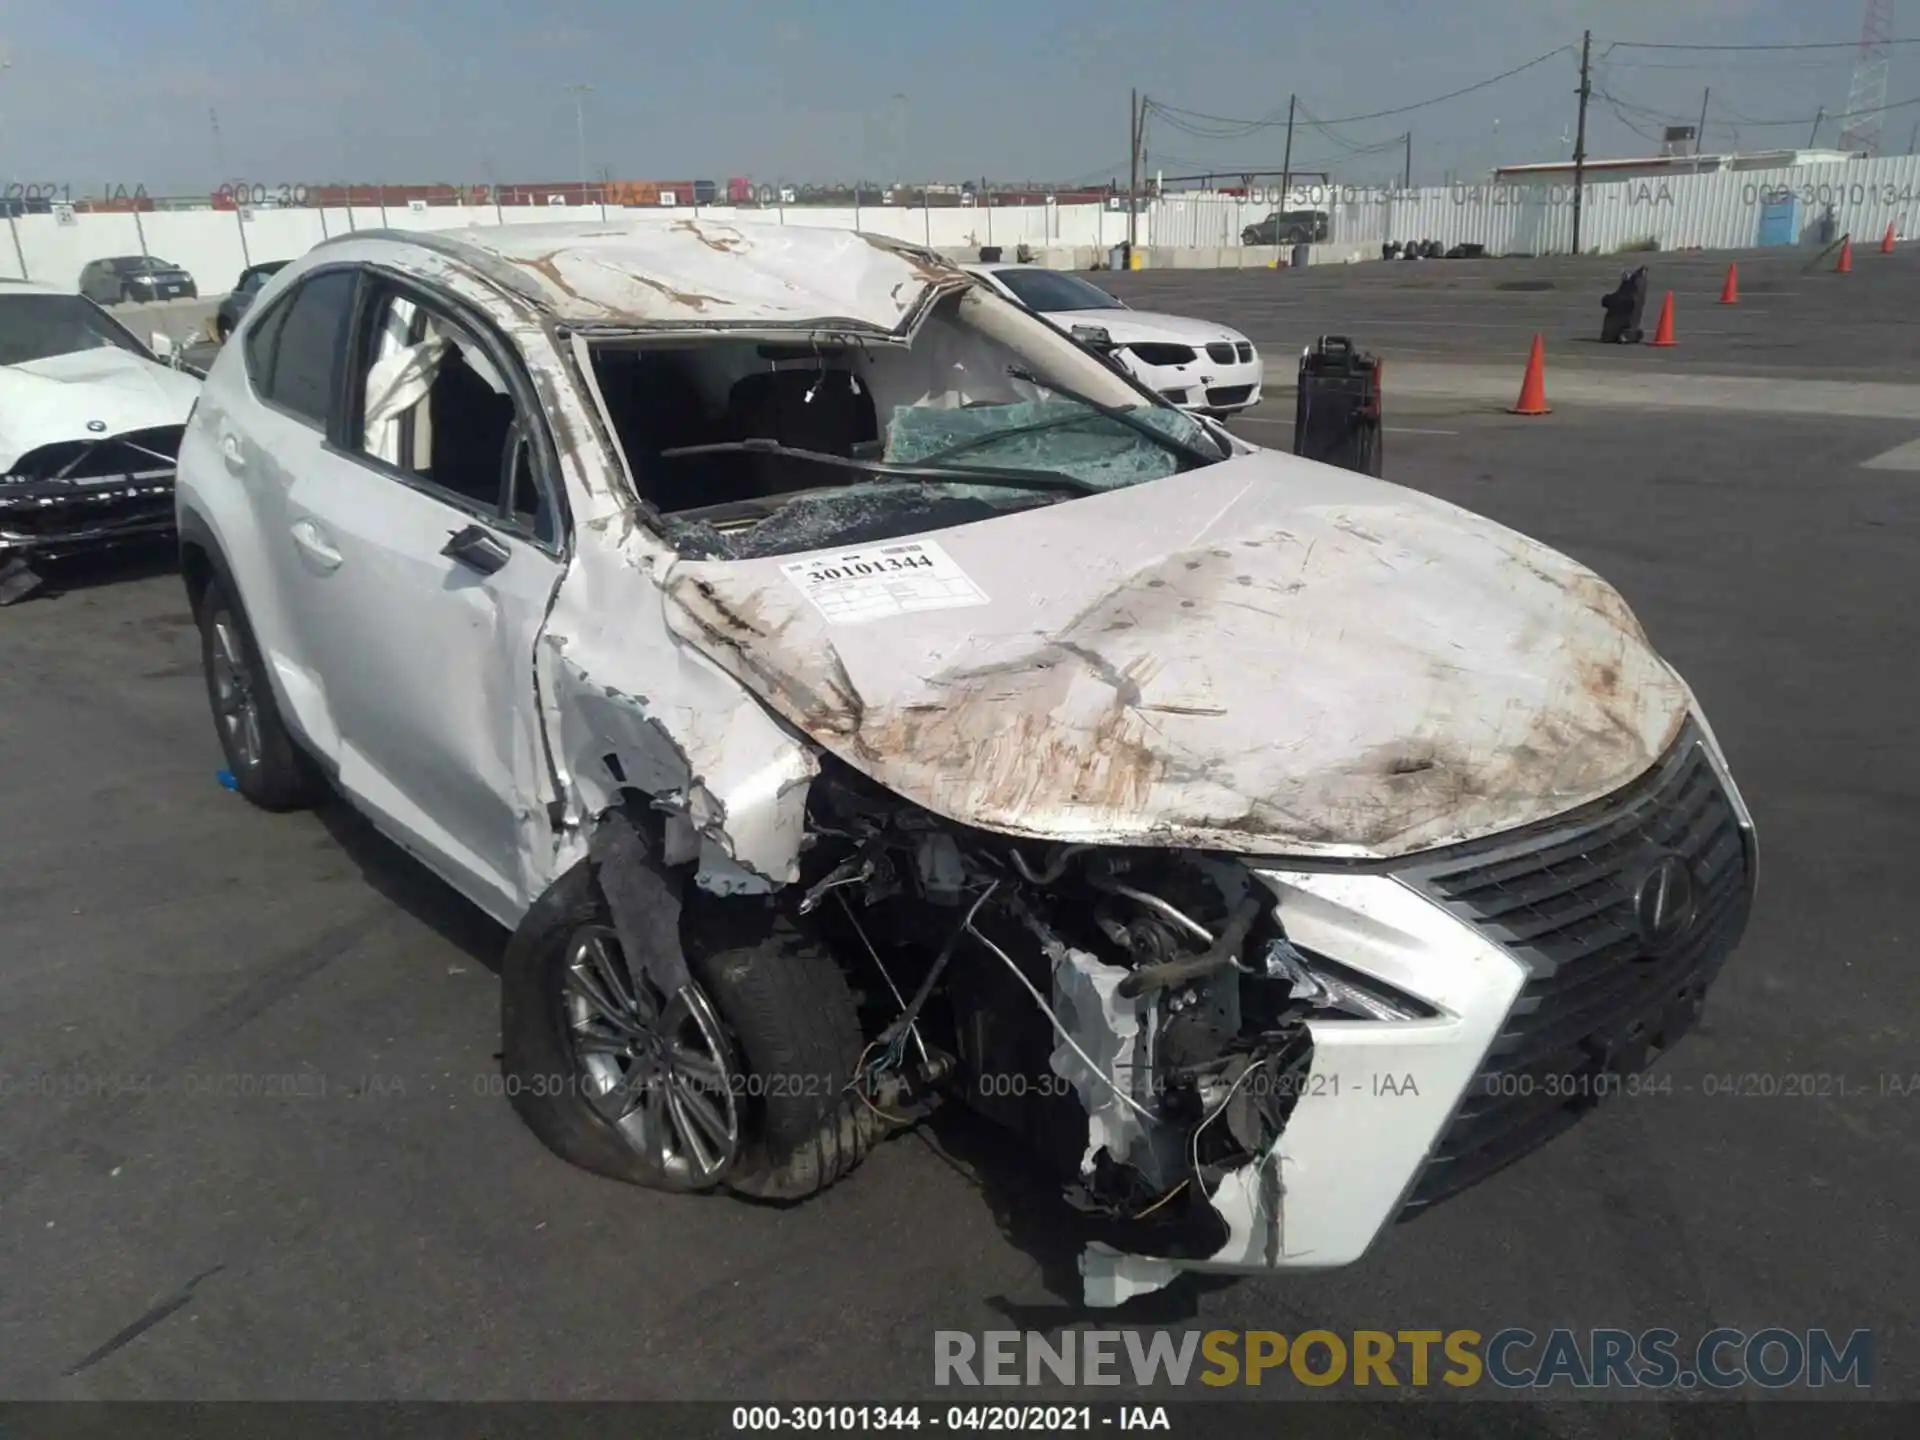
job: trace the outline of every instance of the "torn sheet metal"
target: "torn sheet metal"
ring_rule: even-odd
[[[699,855],[698,883],[718,893],[766,893],[797,880],[808,786],[819,768],[815,748],[786,729],[707,656],[668,633],[654,570],[667,559],[638,531],[628,534],[615,562],[591,569],[576,564],[560,587],[541,647],[540,668],[553,697],[551,724],[557,759],[569,797],[566,828],[579,834],[626,792],[640,792],[674,821],[668,838],[695,845]]]
[[[1415,491],[1263,451],[1147,485],[940,531],[942,554],[989,603],[917,611],[856,625],[831,623],[782,558],[681,563],[668,579],[671,624],[813,738],[904,797],[961,823],[1068,842],[1190,846],[1257,855],[1394,856],[1516,827],[1598,798],[1643,772],[1666,747],[1687,714],[1686,688],[1653,650],[1620,595],[1589,570],[1511,530]]]

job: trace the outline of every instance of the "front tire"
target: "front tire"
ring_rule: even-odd
[[[267,672],[246,617],[218,579],[210,581],[200,601],[196,618],[201,634],[203,666],[210,701],[224,757],[238,793],[258,807],[272,811],[288,811],[310,807],[324,795],[327,785],[317,766],[292,737],[281,717]]]
[[[584,861],[554,883],[518,927],[502,962],[502,1072],[509,1100],[529,1128],[557,1156],[592,1172],[648,1188],[683,1192],[724,1186],[757,1199],[799,1199],[825,1188],[852,1170],[886,1128],[847,1088],[863,1043],[851,991],[830,955],[783,926],[747,944],[687,957],[692,980],[678,996],[663,996],[626,960],[590,863]]]

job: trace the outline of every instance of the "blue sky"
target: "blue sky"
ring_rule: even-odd
[[[1283,112],[1292,90],[1312,114],[1332,118],[1388,109],[1466,86],[1595,30],[1597,56],[1613,41],[1756,43],[1849,39],[1859,33],[1859,6],[1771,0],[1230,0],[1176,6],[1165,0],[813,0],[731,0],[711,7],[637,0],[436,0],[136,0],[0,0],[0,169],[11,182],[71,185],[76,194],[139,183],[153,193],[202,193],[216,182],[560,180],[579,173],[573,82],[592,85],[584,100],[587,169],[628,179],[753,177],[759,181],[913,177],[1065,180],[1125,172],[1128,87],[1190,110],[1240,118]],[[1620,117],[1657,134],[1659,117],[1694,118],[1710,84],[1708,148],[1805,144],[1810,125],[1758,125],[1844,108],[1851,51],[1734,55],[1614,50],[1598,74],[1623,111],[1596,100],[1588,145],[1594,155],[1639,154],[1650,147]],[[1570,54],[1481,92],[1408,115],[1295,135],[1295,160],[1358,184],[1398,178],[1400,154],[1350,155],[1413,129],[1415,181],[1477,176],[1493,163],[1563,158],[1574,114],[1575,61]],[[1200,138],[1154,121],[1148,163],[1173,175],[1203,168],[1279,167],[1285,138],[1278,127],[1230,141]],[[1896,52],[1888,100],[1920,96],[1920,45]],[[1887,115],[1886,149],[1905,150],[1920,104]],[[1920,0],[1899,0],[1895,32],[1920,34]]]

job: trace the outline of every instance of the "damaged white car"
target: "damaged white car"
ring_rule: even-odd
[[[35,559],[50,559],[172,529],[175,456],[183,426],[200,389],[200,379],[171,364],[171,342],[163,358],[82,294],[39,283],[0,279],[0,561],[16,574]]]
[[[1383,1229],[1535,1148],[1685,1032],[1747,919],[1756,869],[1751,821],[1693,698],[1614,591],[1587,569],[1505,528],[1417,492],[1244,444],[1153,396],[1043,320],[924,250],[853,233],[656,220],[339,237],[275,275],[215,364],[180,453],[179,528],[219,735],[241,792],[271,809],[307,804],[329,784],[513,933],[503,969],[504,1069],[513,1104],[554,1152],[643,1185],[798,1199],[840,1179],[887,1132],[958,1100],[1018,1131],[1087,1219],[1086,1298],[1109,1305],[1189,1270],[1253,1273],[1351,1263]]]

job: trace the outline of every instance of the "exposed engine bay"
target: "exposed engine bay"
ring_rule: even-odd
[[[1315,1052],[1307,1018],[1411,1018],[1409,1013],[1290,943],[1277,923],[1272,896],[1241,862],[1196,853],[1018,842],[928,816],[850,770],[831,767],[812,791],[808,858],[798,908],[853,969],[878,978],[865,992],[868,1045],[852,1082],[855,1093],[876,1109],[940,1092],[1017,1134],[1056,1172],[1067,1200],[1089,1220],[1089,1233],[1134,1255],[1203,1260],[1227,1245],[1229,1224],[1212,1202],[1230,1175],[1255,1179],[1265,1213],[1276,1211],[1280,1172],[1269,1162],[1301,1093]],[[882,1118],[908,1122],[919,1115],[889,1109]]]

